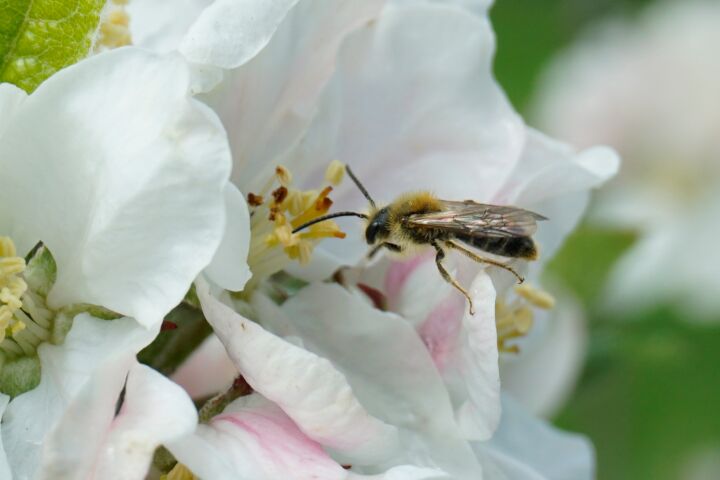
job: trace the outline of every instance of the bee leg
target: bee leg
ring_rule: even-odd
[[[463,294],[467,299],[469,303],[469,313],[474,316],[474,309],[472,300],[468,293],[449,273],[442,264],[445,254],[444,250],[435,242],[431,243],[436,250],[436,265],[441,275],[445,281],[449,283]]]
[[[510,272],[518,279],[518,283],[524,283],[524,278],[519,274],[511,267],[503,263],[478,255],[472,251],[466,248],[459,244],[452,241],[446,241],[445,244],[447,247],[452,248],[458,250],[463,254],[475,261],[480,263],[484,263],[499,267],[504,269]]]
[[[394,252],[401,252],[402,248],[395,244],[386,242],[377,245],[371,249],[367,256],[368,259],[372,259],[376,255],[380,249],[384,247]]]

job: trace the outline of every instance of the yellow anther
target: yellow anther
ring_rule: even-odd
[[[101,22],[99,29],[99,35],[95,49],[99,51],[111,49],[131,44],[132,42],[129,26],[130,18],[125,9],[128,0],[112,0],[108,5],[109,7]]]
[[[340,184],[344,176],[345,172],[345,165],[337,160],[333,160],[328,166],[325,173],[325,180],[331,184],[336,186]]]
[[[516,345],[506,345],[509,341],[526,335],[532,327],[534,320],[534,314],[532,310],[528,305],[510,306],[506,305],[501,299],[496,304],[496,320],[498,349],[503,352],[510,353],[518,353],[520,348]]]
[[[300,190],[292,186],[292,176],[290,171],[282,166],[277,166],[271,181],[260,191],[262,195],[271,193],[270,201],[257,201],[251,202],[254,209],[251,224],[252,233],[251,246],[248,262],[253,273],[254,284],[283,269],[289,260],[296,260],[303,264],[309,262],[315,245],[323,238],[345,238],[344,234],[335,222],[325,221],[304,228],[295,234],[293,230],[327,213],[332,205],[329,195],[333,187],[328,186],[321,190]],[[327,168],[328,175],[341,176],[345,167],[338,162]],[[275,190],[271,190],[277,183],[281,184]],[[253,200],[259,196],[253,195]]]
[[[161,480],[197,480],[197,477],[185,466],[183,464],[177,463],[169,473],[161,476]]]
[[[129,15],[125,11],[121,10],[112,10],[108,15],[108,21],[112,24],[118,26],[123,26],[127,27],[129,24]]]
[[[536,288],[529,284],[515,285],[515,292],[521,297],[537,308],[546,309],[552,309],[555,304],[555,298],[547,292],[538,288]]]
[[[0,236],[0,257],[6,258],[9,257],[16,257],[17,253],[16,254],[16,249],[13,241],[8,237]]]
[[[13,324],[10,328],[11,334],[14,336],[25,329],[26,327],[25,323],[20,321],[13,323]]]
[[[10,238],[6,237],[0,237],[0,272],[0,341],[4,339],[7,330],[10,329],[10,333],[14,334],[24,329],[25,325],[15,314],[23,307],[22,297],[27,290],[27,284],[21,276],[26,267],[24,259],[16,256],[16,249],[14,244]]]
[[[292,182],[292,175],[286,167],[282,166],[277,166],[275,172],[276,176],[280,184],[285,187],[289,187]]]
[[[285,201],[285,205],[287,209],[291,216],[295,216],[301,213],[306,209],[305,202],[305,198],[302,191],[295,190],[291,190],[288,195]]]

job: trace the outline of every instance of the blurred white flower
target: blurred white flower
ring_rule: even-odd
[[[100,435],[106,444],[77,445],[78,415],[106,422],[87,425],[95,431],[109,426],[120,391],[129,373],[128,402],[134,399],[134,355],[154,338],[166,313],[183,299],[196,275],[211,262],[223,234],[225,221],[224,194],[230,170],[230,155],[224,129],[212,111],[189,96],[190,77],[186,63],[180,56],[161,57],[136,49],[124,49],[105,53],[62,70],[29,95],[8,84],[0,84],[0,164],[5,182],[0,190],[0,284],[0,317],[4,338],[0,344],[3,360],[0,372],[4,392],[14,395],[2,418],[2,441],[13,478],[79,478],[66,472],[67,450],[75,445],[95,449],[100,456],[134,445],[134,437]],[[140,462],[129,468],[145,469],[161,435],[137,451],[137,457],[97,459],[102,462]],[[23,257],[39,242],[43,242],[27,265]],[[124,432],[121,424],[112,427]]]
[[[609,282],[609,304],[616,309],[635,309],[665,302],[677,302],[689,316],[717,318],[720,307],[720,296],[710,293],[720,288],[713,266],[719,264],[718,250],[711,245],[717,233],[716,222],[720,201],[717,191],[720,184],[720,147],[716,133],[720,125],[720,62],[714,48],[720,43],[720,6],[716,1],[661,1],[633,20],[613,19],[597,25],[573,47],[559,57],[550,68],[538,93],[537,117],[541,125],[551,133],[581,147],[598,142],[610,144],[626,159],[622,173],[599,197],[597,208],[591,218],[601,224],[641,231],[641,238],[618,264]]]

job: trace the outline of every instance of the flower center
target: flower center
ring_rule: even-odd
[[[259,194],[248,193],[248,203],[251,209],[251,244],[248,262],[253,273],[253,281],[257,282],[285,268],[290,261],[294,260],[306,265],[310,260],[315,245],[323,238],[342,238],[346,236],[334,221],[324,221],[311,226],[300,232],[292,233],[294,229],[327,213],[333,203],[328,196],[333,189],[329,185],[320,190],[301,190],[292,186],[292,175],[285,167],[279,166],[274,174]],[[326,181],[336,185],[343,179],[344,166],[335,160],[329,166],[326,172]]]
[[[129,16],[125,10],[128,0],[110,0],[108,4],[101,20],[98,32],[98,36],[95,48],[98,52],[132,44],[132,41],[129,26]]]
[[[7,237],[0,237],[0,349],[8,358],[33,354],[39,344],[50,339],[50,329],[54,314],[47,308],[44,297],[30,289],[23,276],[26,269],[26,263],[24,259],[18,256],[13,241]]]
[[[533,307],[543,309],[550,309],[554,307],[555,300],[549,293],[527,284],[523,284],[515,287],[516,298],[510,303],[506,303],[503,299],[498,299],[496,303],[496,321],[498,344],[499,351],[507,353],[519,353],[519,348],[518,344],[507,344],[512,340],[525,336],[530,330],[534,322],[534,314]]]

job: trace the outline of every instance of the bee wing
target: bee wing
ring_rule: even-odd
[[[445,209],[438,212],[411,215],[407,220],[411,225],[430,228],[440,228],[448,231],[472,236],[505,237],[531,236],[537,231],[537,221],[546,220],[543,216],[530,211],[514,207],[485,204],[478,203],[468,200],[460,202],[442,200]]]

